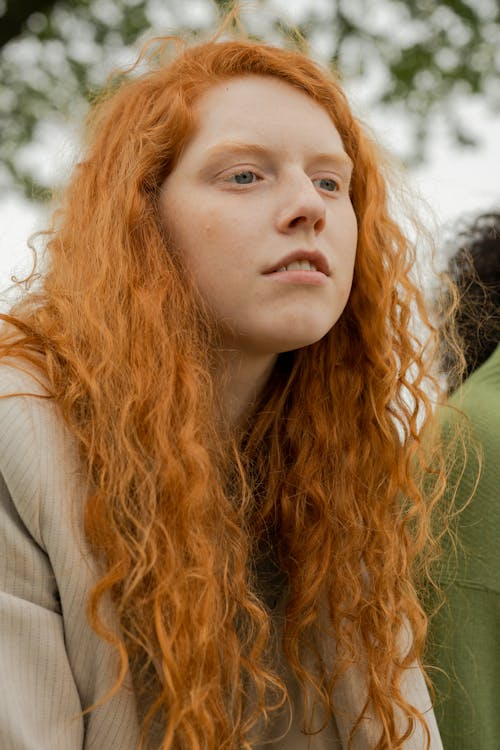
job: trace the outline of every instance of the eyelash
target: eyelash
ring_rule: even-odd
[[[227,176],[226,181],[229,182],[233,182],[238,185],[247,185],[254,184],[260,179],[256,172],[252,170],[241,170],[241,171],[233,173]],[[327,190],[327,192],[335,193],[340,191],[340,187],[338,181],[333,178],[327,177],[322,177],[320,178],[316,178],[312,180],[313,184],[318,182],[325,181],[330,182],[334,186],[334,190]],[[258,179],[251,181],[253,182],[245,183],[246,182],[239,183],[235,181],[235,178],[242,175],[252,175]]]

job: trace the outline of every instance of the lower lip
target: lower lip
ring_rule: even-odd
[[[282,271],[274,272],[264,275],[280,283],[286,283],[298,285],[323,285],[327,283],[329,279],[324,273],[317,271],[289,270],[291,271]]]

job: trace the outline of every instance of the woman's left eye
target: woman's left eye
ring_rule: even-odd
[[[313,183],[317,185],[320,189],[325,190],[329,192],[335,192],[339,190],[339,184],[335,179],[331,178],[317,178],[313,180]]]
[[[240,185],[244,185],[251,184],[257,181],[257,176],[254,171],[246,170],[241,171],[241,172],[233,174],[228,177],[228,181],[233,182]]]

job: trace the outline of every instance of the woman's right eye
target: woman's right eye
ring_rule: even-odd
[[[251,184],[257,181],[257,177],[256,173],[250,170],[245,170],[228,176],[227,181],[235,183],[241,185],[246,185]]]

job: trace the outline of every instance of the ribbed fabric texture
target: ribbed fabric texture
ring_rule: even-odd
[[[436,673],[434,680],[438,697],[436,712],[445,750],[497,750],[500,746],[500,345],[490,358],[468,378],[462,387],[450,400],[451,405],[459,408],[470,420],[472,439],[482,447],[483,454],[481,472],[477,488],[469,504],[458,517],[456,530],[459,544],[455,554],[451,546],[446,552],[440,576],[447,602],[433,622],[430,634],[431,650],[429,661],[443,669],[446,674]],[[468,448],[466,462],[462,461],[455,467],[456,475],[463,470],[455,501],[457,509],[462,507],[470,497],[477,479],[479,465],[474,451]],[[446,410],[443,425],[445,433],[460,418]]]
[[[104,695],[114,682],[117,664],[113,651],[96,636],[87,624],[85,609],[88,592],[93,580],[92,570],[83,540],[78,513],[84,498],[84,487],[73,443],[63,428],[51,401],[27,396],[0,399],[0,562],[0,749],[8,750],[137,750],[138,732],[135,704],[131,691],[123,690],[118,696],[85,716],[81,712]],[[44,392],[31,377],[3,365],[0,369],[0,394]]]
[[[43,388],[28,374],[2,363],[0,373],[0,750],[137,750],[139,734],[136,705],[132,691],[124,689],[117,696],[84,716],[81,711],[100,699],[115,682],[117,661],[113,650],[99,639],[87,623],[85,605],[95,574],[82,532],[81,513],[86,498],[85,485],[74,443],[51,401],[30,395],[1,398],[11,394],[44,394]],[[349,732],[366,698],[361,668],[349,669],[336,691],[335,702],[340,711],[321,734],[307,737],[301,733],[301,692],[293,673],[283,663],[283,676],[287,683],[293,709],[292,721],[287,715],[278,716],[265,733],[270,739],[261,746],[267,750],[347,750]],[[431,750],[442,749],[429,697],[419,668],[407,670],[403,686],[408,699],[426,713],[432,736]],[[352,750],[367,750],[374,747],[381,728],[375,719],[367,717],[356,735]],[[425,744],[420,729],[404,745],[405,750],[423,750]],[[320,644],[324,661],[331,666],[336,653],[334,642]],[[281,603],[276,613],[277,627],[282,618]]]

